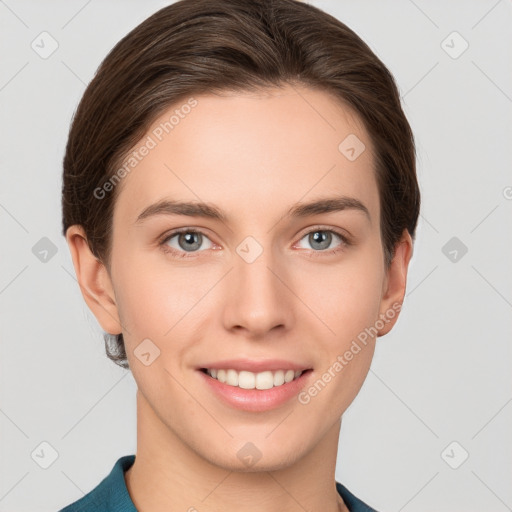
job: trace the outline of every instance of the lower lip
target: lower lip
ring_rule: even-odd
[[[250,390],[228,385],[217,380],[200,370],[198,371],[209,387],[222,399],[231,406],[243,410],[253,412],[261,412],[274,409],[286,403],[299,393],[306,383],[312,370],[304,371],[301,376],[288,383],[266,390],[250,389]]]

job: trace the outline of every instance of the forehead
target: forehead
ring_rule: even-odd
[[[290,208],[293,204],[327,196],[343,195],[357,198],[367,206],[372,218],[378,219],[379,198],[374,169],[373,145],[359,117],[348,107],[328,93],[303,87],[289,85],[282,88],[253,92],[198,95],[174,105],[155,120],[146,134],[134,147],[125,160],[134,163],[119,184],[115,215],[127,222],[135,222],[137,215],[149,204],[168,198],[190,201],[205,201],[220,205],[224,211],[240,218],[274,216]]]

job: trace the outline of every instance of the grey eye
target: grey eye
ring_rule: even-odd
[[[315,229],[304,236],[301,240],[301,242],[306,239],[311,248],[317,251],[323,251],[330,248],[332,243],[335,239],[335,237],[340,241],[339,245],[343,245],[345,242],[342,236],[331,230],[323,229]],[[310,247],[300,247],[308,249]]]
[[[179,232],[170,236],[166,242],[170,247],[178,251],[195,252],[201,249],[201,247],[206,240],[211,244],[207,248],[211,248],[212,244],[207,237],[202,234],[202,233],[191,230]]]

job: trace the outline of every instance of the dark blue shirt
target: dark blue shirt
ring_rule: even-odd
[[[109,475],[102,480],[95,488],[78,500],[60,510],[59,512],[137,512],[128,492],[123,474],[131,467],[135,460],[135,455],[127,455],[118,459]],[[377,512],[352,494],[340,483],[336,481],[336,487],[340,495],[348,508],[352,512]]]

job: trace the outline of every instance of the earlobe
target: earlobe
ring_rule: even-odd
[[[401,239],[397,242],[395,253],[389,268],[386,274],[381,302],[380,315],[379,317],[384,325],[378,331],[378,336],[382,336],[388,333],[392,329],[396,322],[404,299],[406,287],[409,263],[412,256],[413,248],[413,244],[412,239],[408,231],[404,230]]]
[[[66,238],[71,254],[78,282],[85,301],[105,332],[112,334],[121,334],[121,328],[112,281],[104,264],[100,262],[90,250],[84,230],[81,225],[73,225],[66,230]]]

